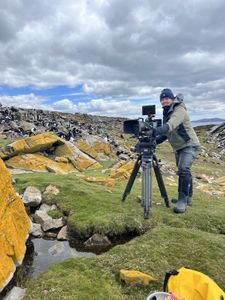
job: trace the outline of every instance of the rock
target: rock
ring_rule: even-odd
[[[51,132],[47,132],[45,133],[39,134],[25,139],[19,140],[7,146],[7,151],[11,154],[8,156],[14,156],[20,154],[28,153],[32,153],[44,151],[50,148],[54,145],[63,145],[64,141],[52,133]]]
[[[68,159],[77,170],[82,171],[86,170],[87,169],[97,169],[101,167],[102,167],[97,161],[81,151],[74,145],[71,143],[67,142],[67,143],[63,145],[56,148],[55,153],[56,156],[62,156],[68,158]]]
[[[49,231],[48,231],[44,233],[44,236],[45,238],[54,239],[57,237],[57,233]]]
[[[131,159],[130,158],[128,155],[121,153],[123,154],[119,154],[118,158],[119,156],[119,159],[127,161]]]
[[[110,186],[114,187],[116,182],[115,183],[115,179],[111,178],[102,177],[100,176],[94,177],[88,176],[90,177],[85,177],[85,180],[89,182],[98,183],[98,184]]]
[[[42,222],[42,227],[43,231],[47,231],[53,229],[55,229],[63,227],[65,225],[65,221],[61,218],[57,219],[51,219],[53,218],[46,220],[43,224]]]
[[[43,236],[43,232],[41,228],[41,225],[36,223],[32,223],[32,226],[30,230],[30,234],[34,236],[35,237],[41,237]]]
[[[11,279],[16,269],[16,265],[20,265],[22,262],[26,251],[26,247],[25,243],[28,236],[29,230],[31,226],[31,222],[27,214],[23,203],[20,197],[16,194],[12,185],[10,176],[2,160],[0,159],[0,227],[0,257],[0,292],[8,283]]]
[[[64,240],[68,240],[68,230],[67,226],[63,226],[65,227],[62,227],[57,236],[57,240],[64,241]]]
[[[41,191],[36,187],[32,186],[28,186],[30,187],[27,187],[23,195],[23,201],[25,205],[33,207],[37,207],[41,203],[42,199]]]
[[[64,244],[59,242],[60,243],[58,243],[54,245],[50,248],[48,249],[48,253],[54,256],[60,255],[65,249],[65,248]]]
[[[41,224],[41,225],[48,221],[50,221],[53,219],[46,213],[48,212],[44,211],[37,210],[34,215],[34,217],[33,217],[35,222]]]
[[[50,185],[48,186],[47,186],[44,192],[44,194],[49,194],[58,195],[59,194],[59,190],[56,186]]]
[[[111,168],[107,170],[107,175],[108,173],[110,177],[117,179],[125,179],[129,178],[133,169],[135,161],[133,160],[128,162],[126,161],[121,161],[116,164]]]
[[[43,204],[40,206],[39,211],[43,211],[47,213],[52,210],[57,209],[57,206],[53,204],[52,206],[51,204],[51,206],[44,203],[45,204]]]
[[[97,233],[94,234],[94,235],[87,240],[84,244],[86,246],[106,246],[111,244],[111,243],[107,236],[102,235]]]
[[[124,281],[128,284],[140,285],[149,285],[150,282],[154,280],[155,279],[151,276],[147,274],[140,272],[141,271],[129,270],[121,269],[120,272],[120,279]]]
[[[26,289],[23,289],[19,287],[14,286],[16,287],[13,287],[10,291],[3,299],[4,300],[21,300],[25,297]]]
[[[23,154],[25,155],[16,156],[9,159],[5,161],[6,166],[11,168],[18,169],[29,170],[33,171],[46,172],[50,171],[53,172],[60,174],[64,174],[74,170],[74,168],[72,164],[68,163],[68,164],[56,162],[40,154]]]

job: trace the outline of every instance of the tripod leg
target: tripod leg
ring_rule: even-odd
[[[130,177],[124,192],[122,199],[122,201],[125,201],[126,198],[129,194],[131,190],[135,179],[140,168],[141,162],[141,157],[139,156],[135,163],[135,164]]]
[[[166,207],[170,207],[169,202],[169,201],[167,193],[162,176],[159,166],[158,161],[156,155],[154,155],[153,158],[153,166],[157,181],[160,191],[161,195],[161,197],[164,199]]]
[[[143,169],[142,176],[142,205],[144,208],[144,218],[147,219],[149,218],[149,210],[151,206],[151,201],[152,185],[151,170],[152,162],[150,161],[146,162],[143,162],[142,165],[142,171]]]

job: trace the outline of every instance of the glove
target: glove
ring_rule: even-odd
[[[165,124],[156,128],[153,128],[153,137],[160,136],[164,135],[162,136],[164,136],[168,133],[169,129],[169,125],[167,124]]]

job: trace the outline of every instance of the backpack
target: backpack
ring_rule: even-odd
[[[210,278],[204,274],[200,272],[186,268],[182,267],[183,268],[166,273],[164,284],[164,290],[172,293],[178,297],[181,297],[186,300],[225,300],[225,294],[221,288]]]

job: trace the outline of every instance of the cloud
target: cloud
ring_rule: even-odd
[[[133,97],[140,98],[147,96],[151,99],[158,99],[159,92],[164,87],[171,87],[175,93],[181,92],[185,94],[187,104],[197,101],[200,106],[203,98],[205,102],[217,101],[222,108],[225,101],[224,83],[225,79],[225,45],[224,41],[225,19],[223,15],[225,10],[225,2],[221,0],[195,0],[185,1],[173,0],[169,1],[143,0],[138,2],[133,0],[127,1],[114,0],[110,1],[96,0],[91,1],[55,0],[53,6],[51,1],[42,1],[10,0],[0,2],[0,85],[15,87],[31,86],[40,89],[62,85],[72,87],[83,84],[83,91],[107,102],[109,106],[126,99],[131,101]],[[57,109],[70,104],[59,97],[58,104],[51,105]],[[106,113],[114,112],[113,108],[109,109],[105,107]],[[90,102],[90,108],[95,109],[94,103]],[[43,105],[37,97],[36,102]],[[17,98],[13,98],[16,104]]]

